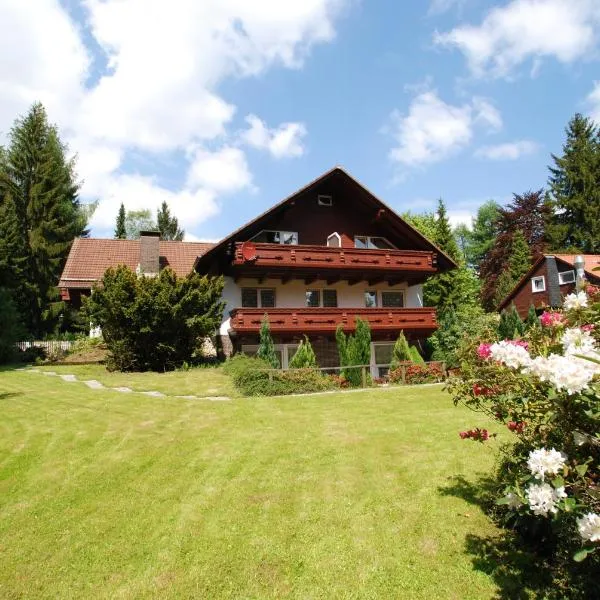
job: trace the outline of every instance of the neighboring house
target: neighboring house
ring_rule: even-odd
[[[281,365],[286,368],[304,333],[310,337],[319,364],[323,367],[339,366],[339,360],[335,338],[335,330],[340,324],[347,333],[354,330],[357,316],[369,322],[373,338],[371,360],[373,375],[380,374],[376,364],[389,363],[394,342],[402,330],[412,341],[421,342],[437,328],[436,309],[423,306],[422,284],[431,275],[454,268],[456,263],[341,168],[337,166],[214,245],[179,242],[160,242],[160,252],[172,267],[171,248],[178,244],[186,258],[195,251],[194,268],[201,274],[224,276],[225,283],[223,295],[226,305],[219,335],[224,353],[228,355],[236,351],[255,352],[258,346],[261,321],[267,314]],[[87,245],[99,244],[91,253],[95,256],[104,250],[100,243],[123,243],[116,240],[80,239],[73,247],[60,285],[73,297],[73,281],[98,280],[106,267],[124,262],[116,253],[95,263],[93,274],[86,271],[85,260],[77,257]],[[132,254],[141,251],[146,240],[144,236]],[[136,268],[133,255],[125,264]],[[69,267],[76,263],[80,266],[75,274]]]
[[[539,310],[547,307],[556,308],[561,306],[564,297],[575,289],[576,274],[574,264],[576,254],[558,254],[554,255],[544,255],[540,257],[506,297],[498,307],[499,312],[514,304],[521,318],[525,318],[531,305]],[[582,255],[584,259],[584,269],[586,280],[596,285],[600,284],[600,271],[594,271],[595,268],[600,268],[600,255]]]

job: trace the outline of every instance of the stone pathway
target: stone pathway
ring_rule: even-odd
[[[131,388],[122,386],[116,387],[107,387],[102,383],[94,379],[88,380],[81,380],[72,374],[59,374],[54,371],[46,371],[36,368],[20,368],[16,370],[32,373],[38,373],[47,376],[53,376],[58,377],[64,381],[70,383],[83,383],[89,388],[95,390],[102,390],[115,391],[121,393],[136,393],[159,398],[169,398],[167,397],[189,400],[225,401],[229,401],[232,399],[227,396],[207,396],[185,395],[169,395],[156,390],[143,391],[137,390],[132,390]]]

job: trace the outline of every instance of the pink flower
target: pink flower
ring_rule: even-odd
[[[562,314],[557,312],[550,312],[546,311],[540,316],[540,321],[543,326],[550,327],[555,327],[559,326],[564,322],[564,318]]]
[[[511,421],[507,423],[507,425],[508,429],[514,432],[519,434],[522,433],[526,425],[526,423],[522,421]]]
[[[488,359],[491,355],[491,348],[492,344],[490,343],[481,343],[478,348],[477,351],[478,356],[482,359]]]
[[[506,340],[507,343],[524,348],[526,350],[528,350],[528,342],[523,340]]]
[[[489,439],[490,435],[487,429],[474,428],[470,430],[458,433],[461,439],[471,439],[482,442]],[[493,434],[494,436],[497,434]]]
[[[594,324],[588,324],[581,326],[580,329],[585,332],[590,332],[594,330],[595,326]]]

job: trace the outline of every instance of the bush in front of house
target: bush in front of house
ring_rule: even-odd
[[[259,347],[257,354],[258,358],[263,360],[270,364],[271,367],[277,369],[281,366],[275,350],[274,343],[270,331],[268,315],[265,313],[261,323]]]
[[[316,357],[310,341],[306,335],[299,345],[298,348],[289,363],[289,368],[317,368],[317,364]]]
[[[106,362],[107,368],[125,371],[166,371],[181,367],[182,363],[195,364],[202,361],[201,345],[204,339],[215,332],[221,321],[224,305],[221,298],[223,278],[207,278],[194,273],[179,278],[170,268],[162,270],[157,277],[139,277],[130,269],[123,265],[106,271],[100,283],[94,287],[91,296],[84,301],[84,313],[93,326],[100,326],[108,351]]]
[[[355,333],[346,336],[341,325],[336,329],[336,339],[341,367],[351,367],[355,365],[369,365],[371,354],[371,331],[368,322],[356,317],[356,322]],[[348,381],[351,386],[358,387],[362,385],[362,368],[346,368],[341,371],[341,375]],[[367,372],[367,377],[370,382],[370,374]]]
[[[330,377],[322,374],[319,370],[308,368],[285,370],[273,370],[269,363],[257,357],[250,357],[239,353],[225,362],[224,371],[231,377],[235,386],[244,396],[267,396],[284,395],[300,393],[311,393],[335,389],[341,387]]]
[[[411,384],[435,383],[444,380],[444,375],[441,363],[417,364],[413,363],[397,367],[396,369],[390,371],[388,377],[390,383],[395,384],[404,383]]]

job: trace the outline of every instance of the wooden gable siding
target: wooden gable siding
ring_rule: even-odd
[[[521,318],[525,318],[532,303],[537,309],[549,306],[549,285],[548,272],[546,260],[542,260],[538,266],[530,275],[527,279],[522,282],[520,288],[507,308],[514,304]],[[532,292],[532,278],[544,275],[546,283],[546,290],[543,292]]]
[[[385,211],[380,212],[360,200],[360,191],[354,186],[350,186],[340,178],[330,178],[314,189],[307,190],[298,196],[294,204],[283,211],[268,217],[260,226],[260,230],[298,231],[298,243],[302,245],[326,245],[328,236],[336,231],[340,235],[343,248],[354,248],[354,235],[383,236],[399,249],[414,249],[414,242],[399,236],[386,223]],[[319,194],[333,196],[333,206],[322,206],[317,203]]]

